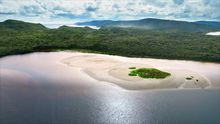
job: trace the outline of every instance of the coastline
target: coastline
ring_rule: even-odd
[[[152,59],[157,59],[170,60],[183,61],[196,62],[205,63],[209,63],[220,64],[220,61],[209,61],[200,59],[184,58],[177,58],[179,57],[175,58],[164,57],[156,56],[140,56],[136,55],[138,56],[130,55],[131,56],[119,54],[114,54],[107,52],[93,50],[85,49],[79,49],[75,48],[77,49],[45,49],[33,51],[28,51],[27,53],[27,51],[19,53],[6,54],[1,56],[0,57],[1,58],[3,58],[11,56],[16,56],[20,55],[20,56],[29,54],[38,53],[42,53],[59,52],[71,52],[80,53],[97,54],[113,56],[117,56],[133,58],[138,58],[143,59],[141,58]]]

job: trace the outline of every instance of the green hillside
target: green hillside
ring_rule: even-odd
[[[97,30],[86,27],[84,28],[63,26],[57,29],[48,29],[43,26],[39,24],[34,24],[17,21],[14,20],[13,23],[8,24],[11,21],[0,22],[0,56],[4,56],[9,55],[26,53],[51,49],[59,49],[70,50],[80,49],[92,51],[102,53],[120,55],[124,56],[139,57],[165,58],[170,59],[177,59],[196,60],[203,61],[220,62],[220,40],[219,36],[210,36],[204,35],[207,33],[201,31],[197,32],[175,31],[169,31],[151,30],[132,28],[106,27],[102,27],[101,29]]]
[[[29,23],[21,21],[13,20],[7,20],[1,23],[0,24],[0,29],[4,29],[3,30],[7,29],[11,29],[23,31],[26,30],[24,31],[28,30],[26,31],[35,30],[33,31],[39,30],[43,30],[47,29],[46,27],[40,24]]]

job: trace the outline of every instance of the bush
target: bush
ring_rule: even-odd
[[[153,68],[138,68],[140,69],[131,70],[129,74],[129,76],[138,76],[142,78],[149,78],[162,79],[167,77],[171,75],[170,73],[161,71],[157,69]]]

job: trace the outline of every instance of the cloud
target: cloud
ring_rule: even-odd
[[[97,9],[97,8],[89,6],[89,7],[86,8],[86,11],[91,12],[98,10]]]
[[[184,3],[184,0],[173,0],[174,3],[180,5]]]
[[[69,22],[84,21],[98,19],[111,19],[115,20],[128,19],[135,19],[146,18],[150,17],[171,19],[184,20],[216,20],[220,21],[220,14],[219,12],[220,0],[168,0],[164,1],[158,0],[100,0],[22,0],[18,1],[16,0],[0,0],[0,21],[2,21],[10,18],[14,19],[18,19],[27,21],[36,22],[46,23]]]
[[[4,16],[5,15],[14,15],[16,13],[10,12],[0,12],[0,15]]]
[[[32,5],[28,6],[24,6],[20,8],[19,13],[20,14],[24,16],[39,16],[39,15],[44,13],[44,9],[43,11],[42,8],[38,6]]]

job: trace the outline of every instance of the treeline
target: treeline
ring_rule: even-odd
[[[0,56],[4,56],[9,55],[26,53],[51,49],[82,49],[94,51],[102,53],[120,55],[124,56],[139,57],[165,58],[170,59],[175,59],[196,60],[201,61],[220,62],[220,36],[208,36],[204,34],[207,32],[196,32],[170,31],[151,30],[130,28],[105,27],[98,30],[92,29],[87,27],[83,28],[71,27],[63,26],[57,29],[48,29],[39,25],[35,24],[32,29],[29,24],[28,30],[25,29],[25,26],[18,26],[25,24],[24,22],[15,27],[11,26],[15,24],[6,25],[0,24]]]

